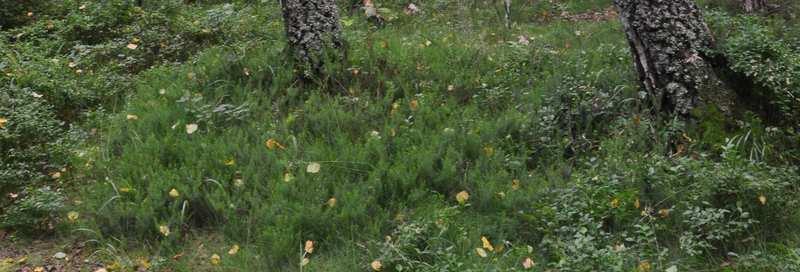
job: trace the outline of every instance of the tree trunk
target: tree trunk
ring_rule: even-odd
[[[654,111],[678,115],[687,119],[698,101],[699,92],[707,88],[707,83],[716,78],[704,51],[714,46],[714,40],[697,7],[693,0],[614,0],[615,6],[619,9],[621,21],[634,57],[640,81],[651,100]]]
[[[750,13],[758,11],[762,11],[766,9],[767,7],[767,1],[765,0],[742,0],[743,7],[746,12]]]
[[[328,53],[336,53],[344,48],[341,33],[341,26],[339,22],[339,12],[334,0],[282,0],[282,10],[289,49],[298,64],[303,65],[316,71],[320,69]]]

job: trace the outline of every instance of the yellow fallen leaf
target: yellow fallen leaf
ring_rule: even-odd
[[[644,260],[639,263],[637,271],[640,272],[647,272],[651,271],[652,267],[650,262],[648,260]]]
[[[79,217],[79,213],[74,211],[70,211],[69,213],[68,211],[67,217],[70,221],[75,222]]]
[[[284,182],[291,182],[294,178],[294,177],[291,173],[287,172],[285,172],[283,178]]]
[[[178,198],[180,195],[181,194],[177,191],[178,190],[174,188],[169,191],[169,196],[173,198]]]
[[[469,194],[467,191],[461,191],[456,195],[456,199],[458,203],[463,205],[464,204],[468,201],[470,195]]]
[[[495,151],[493,147],[488,145],[483,148],[484,154],[488,157],[490,157],[494,155]]]
[[[668,209],[660,209],[658,212],[659,216],[663,218],[665,218],[669,216],[670,212],[670,210]]]
[[[272,138],[271,138],[267,140],[266,140],[265,144],[266,146],[269,150],[280,149],[285,149],[285,147],[281,145],[278,141]]]
[[[132,120],[130,121],[137,120],[138,120],[139,117],[137,115],[129,114],[126,116],[127,121],[128,120]]]
[[[213,265],[219,265],[221,262],[221,257],[217,254],[213,254],[210,258],[210,263]]]
[[[61,172],[54,172],[49,175],[54,179],[58,179],[61,178],[62,175]]]
[[[331,207],[331,208],[335,206],[337,202],[337,199],[333,197],[331,197],[326,203],[327,206]]]
[[[512,179],[512,184],[511,186],[513,190],[518,190],[520,187],[520,181],[518,179],[514,179],[513,181]]]
[[[314,249],[314,242],[311,240],[307,240],[304,245],[304,251],[309,254],[313,253]]]
[[[375,261],[371,262],[370,266],[373,270],[374,271],[381,271],[382,269],[382,263],[378,260],[373,260]]]
[[[320,172],[321,165],[320,164],[316,162],[313,162],[308,164],[306,171],[309,173],[315,174]]]
[[[8,119],[1,117],[0,118],[0,128],[4,128],[6,124],[8,121]]]
[[[228,253],[229,255],[233,255],[237,254],[240,249],[239,245],[237,244],[235,244],[229,249]]]
[[[522,265],[524,269],[530,269],[535,266],[535,265],[534,261],[530,258],[528,257],[523,260]]]
[[[621,204],[620,205],[620,200],[617,198],[613,198],[610,203],[610,206],[613,208],[619,208]]]
[[[160,227],[159,225],[159,230],[162,235],[166,237],[170,235],[170,231],[169,227],[165,225],[161,225]]]
[[[766,205],[767,201],[767,197],[763,195],[760,195],[758,198],[758,199],[761,204],[762,205]]]
[[[121,187],[119,190],[120,193],[127,193],[131,191],[131,188],[127,187]]]
[[[233,183],[235,187],[243,187],[244,185],[244,180],[241,178],[235,178]]]
[[[641,207],[640,200],[637,198],[634,203],[634,207],[637,209],[639,209]]]
[[[230,159],[225,161],[224,160],[224,164],[227,166],[232,166],[236,164],[234,163],[236,163],[234,159]]]
[[[482,243],[482,247],[487,250],[492,251],[494,251],[494,248],[490,241],[484,236],[482,236],[481,239]]]
[[[134,50],[138,48],[138,45],[136,44],[131,43],[126,46],[129,49]]]
[[[482,248],[476,248],[475,250],[478,256],[482,257],[483,258],[487,257],[488,255],[486,251]]]
[[[141,257],[143,258],[139,258],[138,261],[139,266],[141,269],[148,270],[151,266],[151,264],[147,258]]]
[[[412,111],[416,111],[419,107],[419,103],[418,100],[414,99],[410,101],[409,106]]]
[[[186,132],[187,134],[191,134],[195,133],[198,129],[198,125],[196,124],[188,124],[185,126]]]

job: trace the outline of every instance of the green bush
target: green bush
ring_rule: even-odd
[[[796,124],[800,119],[800,74],[800,50],[797,46],[796,39],[791,36],[795,30],[783,31],[769,25],[776,24],[789,23],[779,19],[768,19],[750,16],[729,17],[722,14],[717,14],[712,17],[712,22],[719,27],[729,28],[724,33],[720,49],[727,59],[732,70],[741,74],[752,80],[755,85],[743,95],[748,97],[766,101],[770,106],[765,109],[766,113],[773,115],[772,119],[779,120],[786,124]]]
[[[29,89],[22,89],[12,86],[0,88],[0,116],[8,121],[0,127],[0,150],[4,150],[0,156],[0,190],[4,195],[46,179],[51,171],[56,171],[62,167],[68,147],[68,141],[64,140],[64,132],[63,123],[56,119],[52,109],[40,95]]]
[[[30,235],[35,234],[41,235],[42,231],[49,232],[53,231],[56,224],[55,219],[56,215],[63,210],[65,198],[62,193],[56,191],[48,187],[41,187],[41,188],[25,190],[16,196],[20,199],[12,206],[6,208],[0,218],[0,228],[5,229],[15,229],[22,233]]]
[[[51,1],[43,0],[0,0],[0,25],[0,29],[9,29],[32,21],[41,16],[41,13],[47,9]]]

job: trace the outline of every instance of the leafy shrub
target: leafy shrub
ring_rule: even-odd
[[[800,120],[800,79],[800,50],[792,45],[796,42],[785,39],[778,35],[773,28],[768,27],[765,19],[747,16],[741,16],[732,18],[718,15],[716,19],[720,25],[724,25],[734,30],[728,34],[721,46],[722,52],[729,61],[731,69],[752,79],[756,88],[747,91],[756,93],[747,94],[756,97],[762,96],[778,111],[772,114],[787,117],[782,121],[788,124],[793,124]]]
[[[764,239],[761,235],[780,235],[791,232],[796,223],[797,213],[777,214],[769,211],[779,207],[794,211],[799,207],[800,181],[797,168],[792,166],[771,166],[739,156],[738,148],[729,142],[723,144],[723,156],[719,161],[706,156],[672,158],[654,153],[642,153],[650,148],[638,142],[652,142],[650,133],[640,134],[636,131],[647,131],[645,126],[637,127],[631,122],[616,129],[624,132],[614,138],[602,140],[596,157],[579,157],[581,167],[573,174],[570,182],[542,193],[523,221],[536,218],[531,224],[544,236],[531,238],[540,239],[542,253],[551,261],[550,266],[565,271],[582,271],[601,268],[605,271],[628,271],[644,260],[656,270],[669,268],[673,261],[670,256],[678,255],[712,257],[723,256],[732,252],[748,252],[749,245],[747,241]],[[771,267],[779,267],[789,263],[779,261]]]
[[[6,29],[15,27],[27,22],[32,21],[34,17],[40,17],[40,12],[44,11],[50,1],[42,0],[0,0],[0,19],[0,29]]]
[[[0,116],[8,122],[0,126],[0,179],[0,191],[4,194],[11,192],[45,179],[50,171],[60,169],[65,159],[68,141],[61,141],[64,133],[63,123],[56,119],[51,107],[36,93],[28,89],[21,89],[11,85],[0,89]]]
[[[542,106],[529,118],[530,122],[524,129],[525,138],[529,146],[536,147],[540,154],[535,154],[534,157],[570,157],[593,150],[599,141],[614,129],[609,125],[624,116],[630,115],[630,108],[634,107],[635,100],[626,95],[622,86],[618,86],[607,89],[587,80],[567,76],[557,88],[544,96]]]
[[[53,230],[55,224],[54,220],[54,216],[61,211],[64,206],[65,198],[61,193],[53,190],[49,187],[42,187],[37,189],[27,190],[19,194],[19,201],[9,208],[4,210],[4,213],[0,217],[0,229],[12,228],[18,230],[23,233],[32,234],[38,231],[48,231]]]

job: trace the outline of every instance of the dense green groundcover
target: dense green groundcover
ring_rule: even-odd
[[[330,75],[318,84],[299,84],[285,54],[279,6],[272,1],[198,1],[192,4],[173,1],[141,7],[122,1],[59,2],[63,10],[3,32],[0,83],[0,148],[0,190],[16,197],[4,199],[0,224],[22,240],[34,230],[85,242],[96,252],[89,258],[117,271],[370,271],[378,264],[386,271],[800,271],[800,243],[796,230],[800,223],[800,149],[794,98],[800,65],[799,33],[791,10],[768,17],[738,15],[715,1],[706,1],[707,17],[733,75],[751,77],[753,96],[768,102],[766,107],[744,103],[734,112],[716,108],[712,100],[688,123],[650,115],[641,99],[626,41],[607,1],[514,1],[513,26],[505,29],[501,4],[479,1],[433,1],[417,4],[422,12],[407,16],[400,0],[377,3],[394,19],[379,29],[362,18],[360,11],[345,12],[342,21],[349,46],[347,62],[329,66]]]

